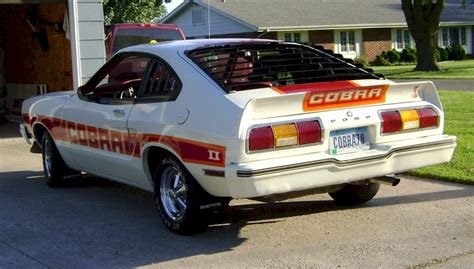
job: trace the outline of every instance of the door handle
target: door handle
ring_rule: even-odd
[[[125,111],[120,109],[117,109],[113,110],[114,115],[117,117],[124,117],[125,115]]]

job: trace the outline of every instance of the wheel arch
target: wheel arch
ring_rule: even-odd
[[[166,155],[170,155],[174,157],[185,167],[187,166],[185,164],[178,154],[171,149],[163,145],[154,143],[154,144],[149,145],[144,148],[142,154],[143,167],[146,175],[150,183],[154,188],[155,184],[153,177],[156,171],[158,162]]]
[[[48,133],[52,138],[52,136],[48,128],[43,124],[39,122],[36,122],[32,127],[33,136],[36,143],[41,147],[42,147],[42,141],[45,133]]]

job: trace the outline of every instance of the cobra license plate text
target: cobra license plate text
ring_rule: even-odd
[[[355,128],[333,131],[331,131],[330,136],[330,149],[331,155],[337,155],[356,152],[366,150],[368,150],[370,147],[368,140],[367,132],[367,128]]]

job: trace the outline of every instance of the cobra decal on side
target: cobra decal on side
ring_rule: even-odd
[[[143,147],[149,143],[158,143],[166,146],[174,150],[181,158],[184,162],[221,167],[225,167],[225,154],[226,148],[222,146],[195,141],[176,137],[151,134],[130,134],[113,130],[106,129],[65,120],[43,116],[30,117],[26,112],[22,115],[25,123],[31,127],[35,122],[40,122],[48,129],[55,140],[78,145],[135,157],[140,158]]]

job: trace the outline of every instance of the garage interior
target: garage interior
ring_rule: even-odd
[[[69,39],[69,25],[67,5],[67,1],[44,1],[47,3],[36,3],[39,1],[3,1],[0,5],[0,125],[10,122],[19,122],[21,118],[21,102],[28,97],[49,92],[73,90],[73,81],[71,47],[71,43]],[[24,4],[30,2],[32,4]]]

